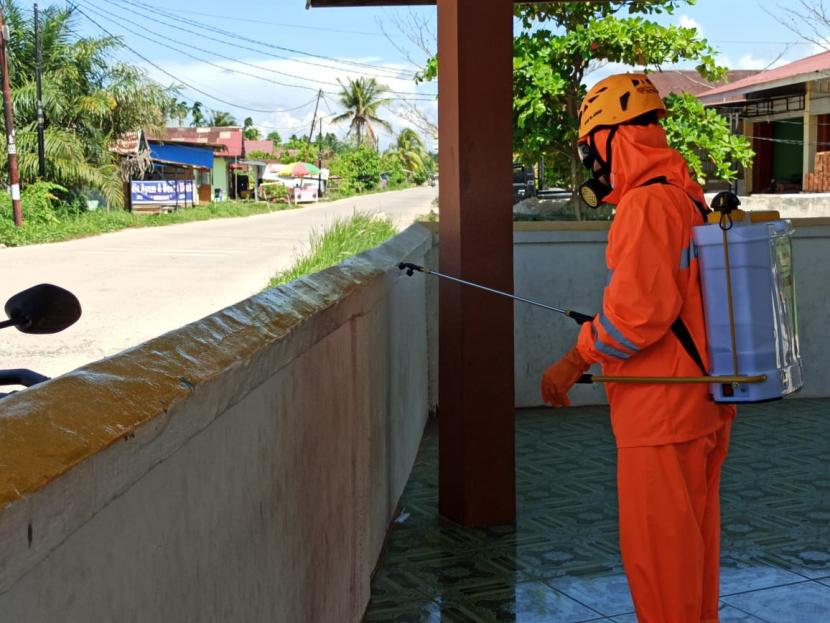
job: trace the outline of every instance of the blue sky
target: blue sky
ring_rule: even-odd
[[[186,82],[182,89],[183,99],[200,101],[209,109],[230,110],[240,121],[250,115],[265,133],[274,128],[284,136],[307,133],[313,114],[317,88],[329,92],[320,106],[320,114],[328,116],[339,111],[336,102],[337,80],[360,75],[374,76],[397,91],[388,115],[396,129],[408,125],[413,106],[434,119],[436,106],[431,97],[436,85],[414,85],[410,75],[427,56],[400,31],[417,21],[429,39],[435,32],[435,7],[324,9],[305,10],[305,0],[251,0],[235,3],[224,0],[77,0],[76,4],[98,25],[79,15],[78,31],[90,34],[104,29],[122,37],[133,50],[124,50],[122,57],[145,67],[149,74],[163,83]],[[724,63],[734,68],[762,68],[814,54],[818,49],[801,41],[781,23],[782,10],[777,2],[754,0],[701,0],[694,6],[681,7],[675,15],[658,17],[658,21],[696,27],[719,49]],[[598,76],[617,68],[604,68]]]

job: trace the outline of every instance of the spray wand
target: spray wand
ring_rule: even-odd
[[[604,383],[608,382],[623,383],[693,384],[733,383],[761,383],[767,380],[767,375],[745,376],[720,376],[674,377],[616,377],[600,375],[583,374],[577,382],[581,384]],[[592,316],[571,310],[555,307],[538,302],[432,270],[412,263],[402,262],[397,265],[401,271],[406,271],[407,276],[412,276],[415,271],[450,280],[460,284],[475,288],[555,312],[571,318],[580,325],[593,320]]]

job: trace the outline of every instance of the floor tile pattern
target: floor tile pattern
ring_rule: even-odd
[[[372,598],[365,616],[365,622],[484,623],[588,623],[637,623],[618,551],[614,444],[605,407],[564,409],[559,415],[549,410],[521,410],[516,417],[517,523],[471,530],[440,518],[437,511],[437,429],[433,422],[428,428],[372,583]],[[830,400],[804,399],[742,407],[734,427],[730,454],[724,469],[722,488],[723,535],[720,622],[725,623],[829,623],[830,615]]]

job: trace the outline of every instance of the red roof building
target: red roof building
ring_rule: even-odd
[[[244,140],[244,150],[245,154],[249,154],[252,152],[258,151],[273,154],[274,152],[274,144],[272,140]]]
[[[695,70],[668,70],[650,73],[649,78],[663,97],[675,93],[688,93],[696,95],[721,85],[727,85],[759,73],[757,70],[730,70],[724,82],[720,83],[707,81]]]
[[[734,124],[751,142],[756,155],[752,166],[745,171],[745,190],[750,193],[830,192],[830,161],[821,154],[830,150],[830,52],[823,52],[782,66],[760,72],[729,84],[716,87],[698,94],[699,101],[731,118]]]
[[[216,156],[234,159],[244,157],[244,143],[242,129],[237,127],[185,127],[183,128],[166,128],[163,136],[152,138],[157,140],[207,144],[225,146],[225,151],[217,152]]]
[[[727,103],[747,99],[748,94],[779,88],[803,85],[812,80],[826,79],[830,68],[830,52],[823,52],[776,68],[763,71],[729,84],[717,87],[699,94],[699,99],[708,104]]]

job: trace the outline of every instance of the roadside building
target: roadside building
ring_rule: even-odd
[[[211,199],[211,182],[215,151],[224,147],[179,141],[164,141],[157,139],[149,139],[149,148],[153,167],[139,179],[132,179],[130,185],[130,203],[132,211],[146,211],[153,212],[190,207],[200,203],[209,203]]]
[[[663,98],[671,94],[687,93],[696,95],[725,84],[730,84],[757,74],[759,70],[729,70],[724,81],[718,82],[712,82],[701,77],[697,70],[688,70],[672,69],[663,71],[654,72],[649,74],[650,79]]]
[[[118,155],[126,206],[134,212],[156,212],[187,207],[212,200],[212,172],[215,150],[225,147],[178,141],[166,141],[155,138],[148,138],[142,130],[122,134],[110,146],[110,151]]]
[[[275,146],[273,140],[262,139],[264,140],[244,140],[243,146],[245,155],[248,155],[255,152],[259,152],[274,155]]]
[[[750,139],[756,155],[753,165],[745,171],[744,182],[746,193],[789,193],[805,191],[818,192],[830,192],[830,170],[825,171],[825,156],[819,155],[830,150],[830,77],[830,52],[824,52],[700,93],[698,99],[732,120],[733,128]]]
[[[239,160],[243,158],[245,153],[242,129],[237,127],[199,127],[197,128],[166,128],[163,137],[157,137],[165,142],[175,142],[195,145],[222,146],[221,150],[214,152],[212,171],[210,183],[213,191],[213,200],[220,200],[237,197],[235,175],[239,167]]]

